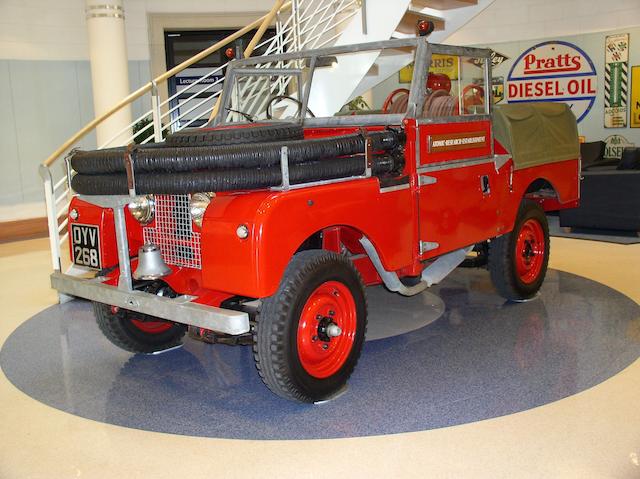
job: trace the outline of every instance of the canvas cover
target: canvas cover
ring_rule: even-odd
[[[515,170],[554,162],[579,158],[580,152],[576,118],[567,104],[559,102],[532,102],[530,103],[517,103],[498,105],[494,106],[494,136],[512,156]]]

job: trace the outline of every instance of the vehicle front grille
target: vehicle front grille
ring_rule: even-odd
[[[183,267],[201,269],[201,242],[200,233],[193,231],[193,226],[189,210],[189,195],[155,195],[155,227],[143,227],[143,238],[145,243],[153,243],[159,247],[164,261],[168,264]]]

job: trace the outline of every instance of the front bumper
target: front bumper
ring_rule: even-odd
[[[237,335],[249,332],[250,328],[248,313],[244,312],[209,306],[191,302],[196,298],[192,296],[181,296],[174,298],[163,297],[140,291],[130,291],[122,290],[117,287],[102,283],[106,279],[100,277],[93,279],[79,278],[58,272],[54,272],[51,276],[52,287],[61,293],[124,308],[133,311],[180,323],[204,328],[218,332],[233,335]]]

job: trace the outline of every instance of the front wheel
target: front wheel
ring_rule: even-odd
[[[535,202],[528,200],[524,200],[520,207],[514,228],[511,232],[490,241],[488,263],[489,269],[493,283],[500,295],[510,300],[524,300],[532,298],[540,288],[546,275],[550,249],[548,223],[543,209]]]
[[[149,316],[100,303],[93,302],[94,313],[99,327],[102,332],[109,341],[120,348],[133,353],[151,353],[172,348],[180,344],[187,329],[184,325],[167,321]]]
[[[317,250],[309,250],[296,254],[287,267],[278,291],[271,297],[264,299],[254,334],[254,356],[257,368],[264,383],[276,394],[285,398],[303,402],[314,402],[329,399],[343,389],[357,362],[364,342],[367,318],[366,303],[363,284],[357,271],[347,258],[332,252]]]

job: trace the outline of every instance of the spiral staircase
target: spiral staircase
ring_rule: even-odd
[[[493,0],[277,0],[267,14],[144,85],[106,112],[98,116],[65,142],[44,161],[39,170],[43,179],[47,212],[52,264],[54,270],[68,269],[68,264],[61,250],[68,239],[66,214],[72,193],[67,181],[70,165],[64,161],[70,151],[81,146],[101,149],[136,142],[162,141],[164,135],[208,120],[217,111],[220,89],[228,62],[214,69],[174,95],[166,94],[168,82],[182,71],[217,51],[223,50],[240,37],[254,31],[253,38],[244,52],[246,58],[256,50],[265,55],[340,45],[378,41],[415,35],[417,21],[430,20],[435,24],[435,30],[429,38],[433,43],[445,43],[448,37],[491,4]],[[333,111],[370,88],[366,75],[374,62],[390,75],[401,69],[403,60],[363,55],[350,64],[337,67],[349,69],[348,82],[336,69],[329,75],[314,79],[314,83],[319,82],[324,90],[332,92],[323,106],[317,106],[319,112]],[[86,138],[96,127],[122,109],[138,101],[148,101],[149,95],[151,100],[147,110],[107,141],[98,145],[88,145]],[[262,37],[269,26],[275,26],[275,35],[267,39]],[[142,128],[134,129],[134,125],[141,124]],[[181,102],[176,101],[179,94]]]

